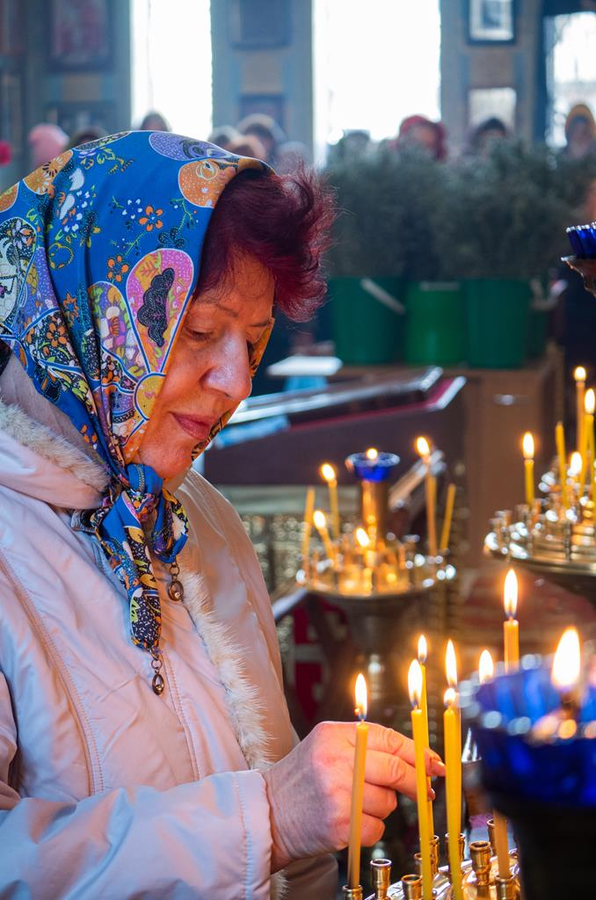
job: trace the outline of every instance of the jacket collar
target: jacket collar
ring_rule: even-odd
[[[58,436],[47,427],[36,422],[19,407],[0,400],[0,484],[33,498],[41,500],[54,506],[69,509],[92,509],[100,505],[101,497],[109,482],[108,472],[101,463],[90,458],[63,437]]]

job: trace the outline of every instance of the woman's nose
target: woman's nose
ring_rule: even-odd
[[[226,342],[221,348],[208,371],[204,383],[207,387],[225,394],[236,404],[240,402],[250,395],[252,384],[249,361],[248,347],[244,340],[232,340]]]

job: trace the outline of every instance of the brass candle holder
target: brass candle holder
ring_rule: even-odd
[[[470,846],[470,858],[464,859],[464,835],[459,838],[462,857],[462,887],[464,900],[474,900],[482,898],[493,900],[520,900],[521,892],[516,850],[511,850],[511,876],[506,879],[501,879],[498,874],[498,858],[493,854],[489,840],[472,842]],[[365,900],[422,900],[422,881],[420,873],[404,874],[399,881],[391,884],[391,860],[372,860],[371,865],[371,880],[375,892]],[[453,900],[453,891],[450,879],[448,866],[437,866],[433,871],[433,880],[432,884],[433,900]],[[344,887],[344,896],[357,896],[345,893],[348,889]],[[438,852],[438,837],[436,843]]]

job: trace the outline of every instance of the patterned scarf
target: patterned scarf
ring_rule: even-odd
[[[256,160],[231,155],[213,145],[168,133],[132,132],[112,135],[67,151],[0,195],[0,338],[12,349],[40,393],[63,411],[110,470],[111,482],[99,508],[88,515],[88,521],[129,597],[132,641],[157,656],[161,622],[160,601],[150,553],[166,564],[174,563],[186,540],[188,523],[183,509],[151,467],[133,462],[166,375],[171,356],[198,282],[202,246],[213,208],[227,183],[243,168],[268,169]],[[254,349],[251,364],[253,375],[268,339],[268,331]],[[223,427],[229,413],[213,429],[209,440]],[[196,446],[194,456],[203,450],[208,440]]]

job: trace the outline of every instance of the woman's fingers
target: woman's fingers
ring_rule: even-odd
[[[370,722],[367,745],[369,749],[382,751],[399,756],[413,767],[415,763],[414,741],[394,730]],[[440,757],[434,750],[426,749],[425,754],[426,771],[428,775],[445,776],[445,767]]]
[[[385,829],[384,822],[376,817],[365,814],[364,813],[362,821],[362,829],[361,833],[363,846],[371,846],[378,842],[383,836]]]
[[[396,793],[393,789],[381,787],[375,784],[365,783],[363,801],[363,809],[364,813],[381,819],[385,818],[393,812],[397,806],[397,797]]]
[[[365,772],[365,778],[367,783],[399,791],[414,799],[416,798],[416,775],[414,766],[410,765],[404,758],[384,752],[373,750],[367,752]],[[429,799],[434,799],[434,792],[431,787],[429,791]]]

